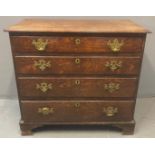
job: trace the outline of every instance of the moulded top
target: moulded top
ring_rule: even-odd
[[[62,20],[58,19],[54,20],[44,19],[26,19],[15,25],[10,26],[9,28],[5,29],[5,31],[10,32],[45,32],[64,33],[109,33],[147,33],[151,31],[149,31],[143,27],[138,25],[133,22],[129,20]]]

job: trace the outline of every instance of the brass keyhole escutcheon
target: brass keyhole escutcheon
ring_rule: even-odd
[[[80,85],[80,80],[75,80],[75,84],[78,85]]]
[[[75,108],[79,108],[80,107],[80,103],[76,103],[74,104]]]
[[[78,45],[80,45],[81,41],[79,38],[76,38],[75,40],[75,44]]]
[[[75,64],[80,64],[80,59],[78,58],[75,59]]]

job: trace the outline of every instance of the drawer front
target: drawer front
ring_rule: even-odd
[[[63,78],[59,77],[55,78],[51,77],[45,78],[32,78],[24,77],[26,78],[19,77],[18,80],[20,96],[23,97],[35,97],[39,98],[62,97],[69,97],[67,98],[74,97],[134,97],[136,93],[137,78],[78,78],[80,77],[74,78]]]
[[[92,122],[113,121],[131,121],[133,118],[134,105],[134,101],[21,101],[22,105],[21,107],[23,119],[26,123],[26,121],[31,122],[61,122]]]
[[[140,63],[141,58],[139,57],[113,57],[93,56],[47,56],[16,56],[15,59],[17,73],[24,74],[43,74],[41,75],[50,74],[68,74],[72,75],[72,74],[76,75],[81,74],[87,75],[91,74],[98,75],[109,75],[113,74],[120,75],[118,74],[136,75],[139,73]]]
[[[77,53],[84,52],[109,52],[113,53],[122,52],[141,52],[143,48],[143,38],[139,37],[89,37],[42,37],[36,36],[38,37],[32,36],[12,36],[11,38],[11,42],[13,51],[20,52],[32,52],[36,53],[57,52],[62,52],[60,53],[69,52],[79,52]]]

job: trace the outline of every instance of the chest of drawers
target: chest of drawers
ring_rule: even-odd
[[[81,20],[24,20],[24,21],[7,29],[9,33],[10,37],[16,77],[21,113],[20,127],[23,135],[31,134],[33,129],[46,125],[110,125],[122,129],[123,134],[133,134],[135,124],[134,117],[134,112],[137,94],[139,78],[146,36],[148,31],[144,28],[133,23],[133,22],[126,20],[115,21]]]

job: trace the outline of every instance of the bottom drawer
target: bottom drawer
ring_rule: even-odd
[[[134,105],[134,101],[100,101],[96,100],[98,101],[21,101],[22,119],[26,122],[40,122],[44,123],[55,122],[92,122],[113,121],[129,121],[133,120]]]

